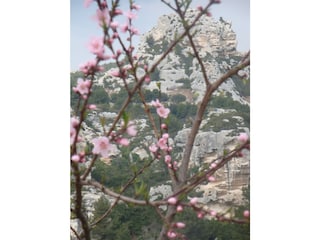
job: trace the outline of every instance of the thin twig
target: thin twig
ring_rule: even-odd
[[[81,240],[80,236],[78,234],[75,229],[71,226],[70,227],[70,228],[77,238],[77,239]]]

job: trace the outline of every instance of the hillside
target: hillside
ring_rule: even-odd
[[[188,40],[184,38],[164,60],[151,76],[151,82],[142,88],[147,102],[160,98],[161,102],[170,108],[170,116],[168,121],[170,138],[169,142],[173,147],[174,151],[172,155],[177,161],[181,158],[197,107],[203,96],[206,87],[204,81],[200,66],[193,54]],[[190,176],[197,173],[202,167],[223,154],[225,149],[233,150],[236,146],[234,139],[241,131],[250,134],[250,83],[247,77],[234,76],[227,81],[215,92],[201,125],[200,132],[196,138],[190,161],[191,168]],[[195,42],[199,49],[199,55],[205,59],[204,63],[211,83],[216,81],[221,75],[234,66],[241,60],[244,54],[237,51],[236,35],[233,31],[231,23],[221,18],[217,20],[204,15],[193,30]],[[118,189],[125,181],[133,165],[138,167],[143,165],[143,161],[151,158],[148,148],[154,139],[149,122],[143,117],[144,109],[138,98],[134,98],[126,111],[138,127],[138,134],[131,141],[130,147],[116,149],[110,159],[105,162],[99,161],[90,177],[101,180],[106,171],[110,176],[104,176],[104,181]],[[244,204],[243,195],[243,188],[249,186],[250,164],[249,152],[245,152],[244,156],[233,160],[215,174],[216,182],[208,182],[200,186],[187,197],[197,196],[200,202],[206,203],[218,210],[225,211],[233,204],[239,205]],[[123,87],[123,82],[110,73],[115,70],[115,65],[110,63],[104,65],[105,71],[99,74],[94,83],[94,90],[91,101],[97,105],[99,111],[91,111],[83,127],[82,136],[87,140],[91,140],[97,133],[102,132],[101,121],[105,121],[108,128],[119,110],[127,95]],[[165,15],[160,17],[156,26],[142,36],[137,51],[137,57],[150,64],[157,60],[175,38],[182,30],[182,24],[175,15]],[[171,193],[167,169],[160,163],[155,163],[143,177],[149,190],[150,199],[167,196]],[[93,215],[94,203],[100,198],[100,194],[95,191],[88,189],[85,194],[86,204],[89,214]],[[71,86],[82,75],[78,72],[71,73]],[[189,21],[195,16],[196,10],[189,10],[187,14]],[[76,101],[71,90],[71,108],[75,109]],[[250,68],[242,70],[242,75],[250,76]],[[140,75],[145,71],[140,68]],[[151,113],[156,117],[155,110]]]

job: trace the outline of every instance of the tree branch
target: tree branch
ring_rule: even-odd
[[[179,171],[179,181],[183,184],[185,183],[187,176],[189,163],[192,150],[195,139],[200,127],[201,122],[207,106],[210,100],[212,93],[224,82],[233,75],[237,73],[237,72],[250,64],[250,59],[246,60],[230,70],[216,81],[214,83],[210,84],[210,86],[206,91],[204,96],[202,100],[194,121],[193,125],[186,144],[184,153],[181,165],[178,171]]]

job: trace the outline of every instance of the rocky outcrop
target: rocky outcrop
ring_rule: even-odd
[[[236,35],[232,29],[232,23],[222,19],[216,20],[211,17],[206,16],[202,16],[199,21],[191,31],[194,36],[194,41],[200,55],[203,59],[209,80],[212,82],[216,81],[225,71],[233,66],[238,62],[234,58],[241,58],[242,54],[236,51],[237,44]],[[174,49],[161,63],[158,68],[159,72],[159,79],[154,79],[147,88],[152,89],[157,89],[156,81],[160,80],[163,92],[183,88],[182,81],[189,81],[197,103],[201,100],[206,87],[201,69],[197,60],[193,56],[193,51],[187,38],[184,38]],[[137,55],[151,65],[158,60],[161,54],[177,36],[183,32],[183,27],[177,15],[173,14],[160,17],[157,25],[141,37]],[[247,102],[244,97],[240,95],[235,86],[234,82],[231,79],[222,84],[218,92],[229,92],[234,100],[246,104]],[[187,11],[186,19],[191,23],[199,11],[191,9]],[[244,70],[247,75],[249,70]]]
[[[250,179],[250,156],[248,151],[244,150],[243,153],[243,157],[238,157],[233,159],[220,169],[214,174],[215,180],[214,182],[208,182],[199,186],[196,191],[201,192],[201,197],[199,197],[199,202],[214,204],[239,204],[243,203],[242,196],[242,188],[248,186]],[[216,161],[218,157],[223,156],[224,150],[233,150],[239,144],[235,138],[227,135],[232,131],[225,131],[215,132],[209,131],[211,132],[200,132],[196,137],[191,155],[190,168],[196,167],[200,169],[204,166]],[[190,129],[180,130],[175,138],[175,146],[183,149],[186,143],[187,139],[186,137],[190,131]],[[245,129],[248,134],[249,134],[249,130]]]
[[[204,64],[210,81],[214,82],[224,73],[238,62],[243,55],[236,50],[237,44],[236,35],[232,29],[232,23],[222,19],[216,20],[210,17],[203,16],[191,33],[196,33],[194,39],[200,55],[204,60]],[[157,82],[161,83],[162,92],[173,94],[188,90],[191,97],[188,98],[189,102],[198,103],[202,98],[206,87],[199,64],[192,54],[192,49],[186,37],[160,64],[157,69],[158,73],[154,75],[150,84],[144,86],[148,89],[158,89]],[[244,156],[240,158],[235,158],[214,174],[215,181],[202,184],[196,190],[199,194],[198,200],[219,212],[227,209],[229,204],[242,204],[242,188],[249,185],[250,163],[249,152],[244,152]],[[145,60],[149,66],[158,60],[162,53],[174,39],[176,35],[182,33],[183,29],[181,23],[176,15],[166,15],[159,18],[157,26],[142,36],[137,52],[138,57]],[[191,156],[190,167],[199,171],[207,163],[214,162],[218,157],[223,155],[224,149],[234,149],[237,144],[231,130],[224,130],[219,132],[209,131],[200,131],[195,140]],[[83,124],[82,134],[84,139],[90,141],[98,132],[102,132],[100,118],[113,119],[117,113],[104,112],[100,113],[93,111],[88,116],[89,125]],[[148,158],[151,154],[146,150],[151,143],[157,140],[150,135],[148,123],[145,119],[138,119],[136,123],[140,134],[144,134],[140,147],[136,147],[131,151],[142,159]],[[119,92],[124,82],[110,73],[116,69],[110,69],[99,78],[96,83],[103,86],[109,86],[105,91],[110,94]],[[220,86],[218,91],[213,94],[229,94],[234,100],[244,104],[249,104],[246,97],[240,94],[233,79],[230,78]],[[94,202],[101,198],[101,193],[89,188],[84,191],[83,200],[89,216],[92,216]],[[170,144],[181,151],[177,158],[181,157],[190,131],[188,127],[178,132],[174,139],[170,139]],[[151,187],[149,193],[151,201],[168,197],[172,192],[170,184]],[[222,114],[235,112],[234,118],[240,123],[244,119],[236,115],[236,111],[216,108],[208,112],[201,125],[206,124],[212,116]],[[190,23],[195,16],[198,10],[189,10],[186,16]],[[243,70],[241,74],[249,76],[249,68]],[[144,71],[141,67],[138,71],[138,76],[143,75]],[[73,220],[74,227],[78,228],[77,220]],[[245,132],[249,133],[249,129],[242,128]],[[223,119],[225,123],[231,119]],[[113,154],[119,154],[118,150]],[[237,130],[241,129],[240,125]]]

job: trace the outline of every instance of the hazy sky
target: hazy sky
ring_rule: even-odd
[[[71,70],[77,70],[82,63],[94,58],[94,56],[88,51],[87,46],[88,43],[93,36],[101,36],[101,30],[97,23],[91,19],[97,8],[94,2],[88,9],[83,6],[83,0],[71,0],[70,11],[70,32]],[[237,36],[238,46],[238,51],[247,51],[250,47],[250,0],[222,0],[220,4],[216,4],[211,7],[211,12],[214,19],[217,20],[221,16],[226,20],[232,21],[232,28],[235,32]],[[172,10],[170,9],[159,0],[136,0],[135,3],[141,6],[141,8],[138,13],[138,18],[134,20],[133,25],[137,27],[141,34],[148,31],[157,24],[157,21],[160,15],[172,13]],[[194,0],[192,6],[195,7],[201,5],[203,6],[207,4],[208,0]],[[126,0],[122,0],[121,9],[128,10],[128,5]],[[138,43],[139,40],[139,36],[135,38]]]

